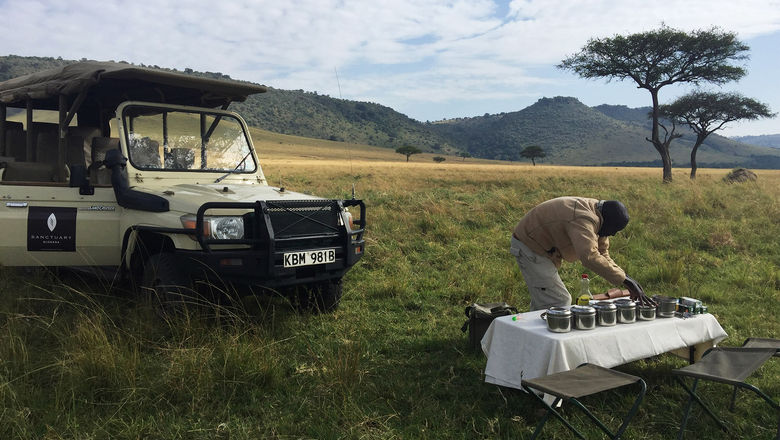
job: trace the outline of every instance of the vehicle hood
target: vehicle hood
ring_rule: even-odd
[[[317,200],[323,198],[264,185],[228,184],[223,183],[219,184],[176,184],[165,189],[140,186],[133,187],[134,190],[157,195],[168,200],[171,211],[178,211],[184,213],[195,213],[201,205],[207,202],[254,202],[262,200]]]

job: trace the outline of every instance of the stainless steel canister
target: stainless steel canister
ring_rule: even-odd
[[[647,321],[656,319],[656,306],[648,305],[640,305],[638,308],[638,316],[639,320]]]
[[[614,326],[617,321],[617,307],[614,303],[607,301],[601,301],[592,306],[596,309],[597,315],[597,325],[602,326]]]
[[[573,305],[570,309],[573,315],[573,328],[581,330],[588,330],[596,328],[596,311],[594,307],[582,305]]]
[[[660,297],[656,297],[656,302],[658,303],[657,316],[663,318],[667,318],[674,317],[677,309],[677,298],[662,296],[658,296]]]
[[[636,320],[636,302],[626,299],[622,299],[620,300],[616,300],[615,303],[617,307],[617,321],[620,323],[634,323]]]
[[[572,325],[572,313],[569,309],[561,307],[552,307],[542,314],[542,318],[546,320],[548,330],[552,332],[563,333],[571,331]]]

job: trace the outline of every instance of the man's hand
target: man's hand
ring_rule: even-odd
[[[638,301],[642,305],[649,305],[656,306],[656,303],[651,299],[646,296],[640,284],[629,276],[626,276],[625,281],[624,279],[623,284],[629,291],[631,300]]]

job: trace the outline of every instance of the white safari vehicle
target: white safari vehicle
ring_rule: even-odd
[[[7,266],[65,266],[115,269],[169,301],[175,300],[201,280],[284,291],[289,287],[302,287],[323,311],[337,307],[342,293],[342,277],[362,256],[364,251],[365,205],[361,200],[329,200],[268,186],[243,118],[227,109],[230,103],[267,90],[262,86],[248,83],[210,79],[116,63],[84,62],[0,82],[0,264]]]

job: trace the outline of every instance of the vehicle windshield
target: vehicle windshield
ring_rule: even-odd
[[[166,171],[194,171],[252,173],[256,171],[256,164],[250,152],[249,141],[241,123],[237,118],[229,114],[204,111],[172,109],[151,106],[131,105],[124,108],[122,115],[127,137],[129,160],[134,167],[143,170]]]

